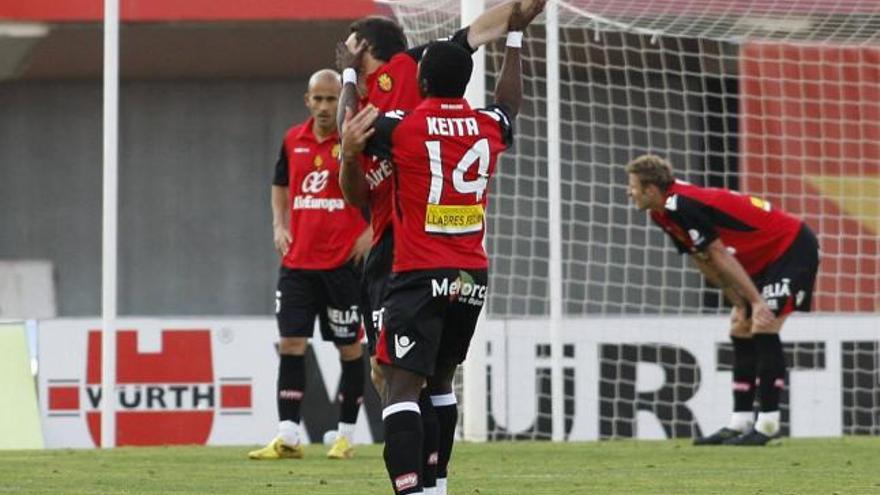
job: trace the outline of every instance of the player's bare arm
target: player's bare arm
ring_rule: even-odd
[[[748,274],[742,266],[727,250],[722,242],[716,239],[706,247],[707,262],[717,271],[724,283],[730,284],[735,291],[743,296],[751,306],[752,314],[752,330],[756,332],[769,331],[773,325],[775,316],[761,296]]]
[[[339,104],[337,110],[337,126],[340,132],[344,130],[345,116],[348,109],[352,114],[356,113],[359,101],[359,91],[358,87],[363,57],[368,48],[367,42],[363,39],[353,52],[343,41],[338,43],[336,49],[336,62],[338,70],[343,74],[343,88],[339,98]],[[350,74],[345,69],[352,69],[354,78],[352,82]]]
[[[725,297],[733,306],[730,318],[730,334],[734,336],[744,338],[748,337],[751,331],[751,320],[747,315],[746,309],[748,304],[745,298],[735,290],[733,286],[722,278],[713,265],[707,261],[708,255],[703,252],[699,252],[690,257],[694,263],[710,284],[722,290]]]
[[[509,31],[522,31],[544,8],[547,0],[519,0],[506,2],[486,10],[470,24],[467,39],[469,45],[475,49],[502,36]],[[521,14],[519,18],[524,24],[517,26],[511,24],[514,9],[518,9]]]
[[[289,207],[288,188],[279,186],[273,185],[271,189],[271,198],[272,218],[274,246],[279,255],[283,257],[289,249],[292,239],[289,227]]]
[[[342,134],[342,162],[339,175],[340,187],[347,202],[359,207],[367,206],[369,198],[369,186],[361,168],[362,153],[365,148],[367,141],[374,131],[371,127],[378,116],[377,108],[369,105],[352,117],[351,111],[347,113]]]
[[[711,285],[721,289],[728,301],[733,305],[738,307],[745,308],[748,302],[740,293],[736,291],[732,284],[722,277],[711,263],[708,262],[708,254],[704,252],[699,252],[694,254],[691,258],[695,264]]]
[[[522,99],[522,68],[520,51],[521,33],[520,38],[514,42],[508,41],[506,49],[500,76],[495,89],[495,102],[504,108],[510,118],[514,119],[520,110]],[[520,3],[513,3],[510,7],[508,25],[511,32],[522,32],[529,24],[543,9],[545,1],[533,1],[526,11],[521,10]]]

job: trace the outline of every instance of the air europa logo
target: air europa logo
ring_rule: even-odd
[[[215,381],[210,330],[204,329],[162,330],[160,353],[138,353],[138,332],[134,330],[121,330],[117,332],[116,386],[114,395],[116,414],[116,444],[123,445],[205,444],[211,432],[215,414],[251,414],[251,378],[220,378]],[[88,333],[88,342],[85,384],[75,379],[48,379],[48,416],[80,416],[84,413],[93,443],[100,446],[100,408],[103,401],[101,383],[101,333],[94,329]]]

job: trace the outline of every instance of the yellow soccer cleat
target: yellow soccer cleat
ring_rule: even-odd
[[[298,459],[304,457],[304,448],[299,444],[293,447],[284,444],[280,437],[276,438],[266,446],[248,453],[248,457],[253,460],[267,460],[290,459]]]
[[[348,459],[353,457],[354,453],[353,447],[349,442],[345,436],[339,436],[336,440],[331,448],[327,453],[327,457],[331,459]]]

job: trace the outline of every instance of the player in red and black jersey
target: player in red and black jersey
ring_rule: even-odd
[[[392,112],[377,120],[371,130],[366,129],[379,112],[370,106],[348,122],[343,136],[343,154],[346,166],[355,165],[365,145],[367,153],[393,162],[393,221],[394,251],[393,272],[383,306],[376,355],[385,375],[385,461],[396,494],[422,493],[422,467],[418,461],[422,435],[417,399],[424,384],[436,398],[451,394],[453,373],[464,359],[486,296],[488,259],[483,246],[488,184],[500,153],[512,143],[511,119],[518,111],[521,99],[520,33],[509,33],[504,65],[496,90],[496,104],[486,109],[472,110],[463,97],[473,65],[468,52],[450,41],[429,44],[419,66],[419,87],[426,98],[412,113]],[[516,4],[509,20],[509,27],[523,29],[534,16],[525,17]],[[440,436],[451,452],[453,435]]]
[[[734,350],[733,382],[734,410],[729,425],[711,435],[695,440],[695,445],[764,445],[779,433],[779,397],[785,381],[786,365],[779,332],[792,311],[809,311],[819,262],[819,249],[816,237],[804,222],[773,207],[769,202],[725,189],[700,187],[676,180],[668,162],[654,155],[643,155],[625,166],[629,177],[629,195],[639,209],[648,210],[653,221],[665,230],[681,253],[689,253],[699,269],[713,285],[720,287],[733,307],[730,332]],[[755,422],[753,408],[757,388],[761,409]]]
[[[339,162],[341,148],[336,126],[336,110],[341,84],[339,74],[332,70],[321,70],[310,78],[304,102],[312,115],[307,121],[290,129],[286,134],[276,166],[272,189],[272,207],[275,246],[282,258],[275,305],[280,336],[277,399],[279,418],[278,435],[270,444],[249,454],[252,459],[302,458],[300,442],[300,411],[306,385],[305,354],[317,315],[324,340],[333,342],[339,350],[341,361],[339,435],[327,457],[346,458],[352,455],[351,441],[364,390],[364,364],[362,354],[359,305],[359,263],[366,253],[371,239],[369,228],[360,210],[345,203],[338,184]]]
[[[372,104],[382,113],[394,110],[411,111],[423,100],[417,79],[418,64],[427,45],[407,49],[406,37],[401,27],[389,18],[371,16],[357,21],[351,25],[349,38],[337,48],[337,65],[351,78],[344,84],[338,120],[340,128],[344,127],[346,107],[352,116],[360,105]],[[381,371],[374,356],[377,331],[375,325],[391,273],[393,246],[391,219],[392,204],[390,179],[392,168],[391,161],[366,157],[359,166],[343,167],[340,177],[347,200],[354,204],[370,208],[374,242],[364,266],[362,312],[371,355],[372,379],[377,391],[384,389]],[[426,389],[420,397],[425,444],[424,486],[427,494],[432,492],[435,483],[433,469],[437,470],[436,495],[445,495],[448,449],[446,445],[436,446],[435,431],[440,430],[439,437],[452,437],[457,424],[457,400],[453,392],[431,397]],[[509,19],[515,2],[507,1],[484,12],[468,26],[447,38],[471,53],[480,46],[501,36],[507,31]],[[522,10],[533,17],[540,14],[544,1],[522,0]]]
[[[393,20],[379,16],[370,16],[354,22],[350,27],[350,36],[337,47],[337,65],[344,70],[344,85],[337,120],[342,129],[347,110],[353,116],[358,108],[369,104],[374,106],[382,113],[394,110],[411,111],[423,100],[417,82],[418,65],[427,44],[407,49],[407,41],[403,29]],[[391,165],[389,161],[366,158],[359,167],[343,168],[341,175],[343,192],[350,203],[363,207],[369,207],[374,235],[374,244],[365,266],[365,282],[372,310],[378,310],[391,268],[391,216],[390,185]],[[522,0],[504,2],[485,11],[470,25],[454,33],[447,39],[472,53],[480,46],[498,38],[508,31],[508,23],[514,4],[526,15],[536,16],[543,8],[544,1]],[[375,332],[371,332],[372,315],[365,313],[364,317],[371,351],[375,349]],[[346,80],[347,72],[352,75]]]

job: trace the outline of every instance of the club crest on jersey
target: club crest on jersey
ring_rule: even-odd
[[[378,86],[382,91],[386,92],[390,92],[393,88],[393,80],[391,76],[387,73],[383,73],[378,77],[377,82]]]
[[[759,198],[753,197],[749,197],[751,204],[757,208],[761,209],[765,211],[771,211],[771,206],[770,202]]]
[[[339,158],[341,151],[341,145],[338,143],[333,146],[331,150],[331,154],[332,158],[337,159]]]

